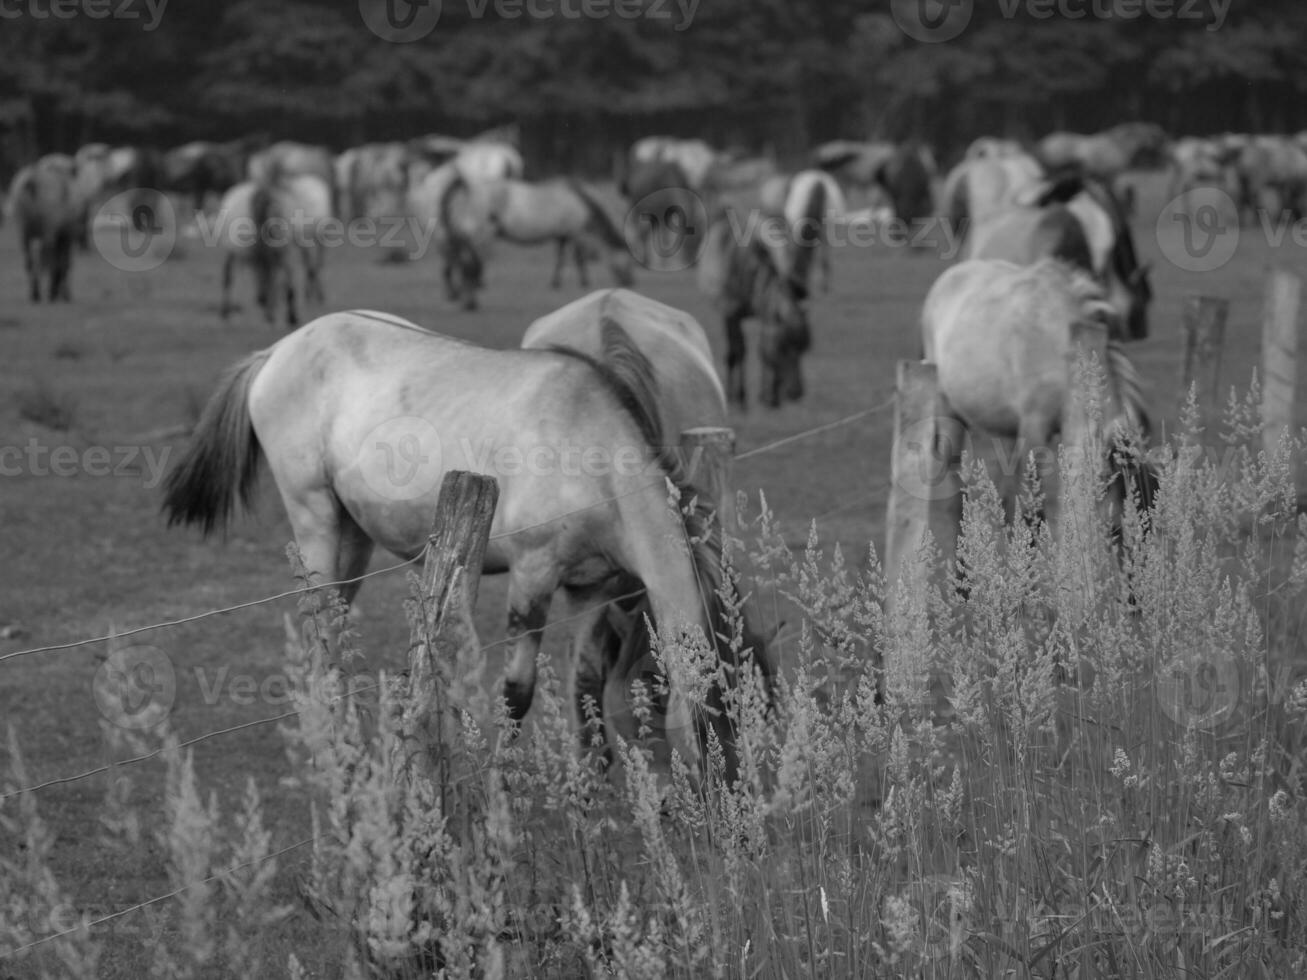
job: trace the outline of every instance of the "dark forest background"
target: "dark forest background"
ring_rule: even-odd
[[[672,19],[510,20],[473,16],[467,0],[444,0],[441,20],[431,36],[412,44],[389,44],[367,30],[354,0],[252,0],[230,3],[171,0],[156,31],[145,32],[146,9],[136,0],[137,20],[37,19],[29,14],[0,21],[0,162],[6,171],[42,152],[70,150],[92,140],[170,145],[193,139],[226,139],[256,131],[341,147],[438,131],[461,136],[516,120],[532,171],[604,171],[631,140],[652,133],[702,137],[717,145],[772,152],[791,162],[814,143],[833,138],[925,138],[945,160],[981,133],[1031,139],[1057,127],[1089,132],[1131,118],[1158,122],[1174,134],[1225,131],[1294,131],[1307,127],[1307,3],[1234,0],[1219,31],[1209,0],[1192,5],[1202,19],[1038,19],[1024,3],[1015,17],[1004,17],[999,0],[978,0],[968,29],[949,43],[921,44],[906,37],[893,22],[890,0],[703,0],[689,28],[676,32]],[[5,0],[8,10],[26,10],[30,0]]]

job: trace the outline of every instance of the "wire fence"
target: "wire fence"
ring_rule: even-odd
[[[359,582],[414,566],[427,555],[427,549],[409,559],[348,579],[313,584],[176,619],[79,640],[30,648],[0,655],[0,663],[19,658],[113,641],[148,632],[192,623],[242,610]],[[0,959],[16,956],[84,929],[88,929],[176,897],[199,884],[210,882],[316,842],[321,835],[296,843],[239,866],[184,885],[168,893],[0,953]],[[733,461],[753,459],[799,441],[859,422],[893,406],[893,396],[874,406],[733,455]],[[170,750],[173,746],[164,746],[126,759],[0,793],[0,801],[76,782],[149,761]],[[178,750],[214,739],[298,717],[299,708],[191,737],[175,744]],[[817,521],[875,501],[890,486],[887,481],[811,519]],[[549,621],[550,628],[589,616],[614,602],[635,598],[645,593],[643,588],[605,600],[565,617]],[[613,497],[605,498],[553,517],[541,525],[557,521],[657,484],[644,485]],[[479,653],[517,641],[527,634],[519,632],[480,646]],[[379,690],[379,683],[353,689],[334,698],[333,702]],[[531,527],[491,535],[491,541],[519,533]]]

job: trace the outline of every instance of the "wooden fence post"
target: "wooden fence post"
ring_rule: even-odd
[[[1275,267],[1270,270],[1266,288],[1263,321],[1261,388],[1262,392],[1263,444],[1267,454],[1273,453],[1286,426],[1292,431],[1295,417],[1296,356],[1298,347],[1298,322],[1302,283],[1298,276],[1281,267]]]
[[[487,542],[500,491],[496,478],[460,471],[446,472],[440,490],[421,579],[419,613],[411,632],[408,696],[402,726],[403,733],[416,744],[418,770],[430,772],[434,755],[445,765],[444,754],[435,751],[444,740],[443,730],[445,701],[437,660],[447,653],[441,641],[443,635],[456,643],[475,635],[470,616],[476,599]]]
[[[735,434],[732,428],[703,426],[687,429],[680,435],[680,449],[688,478],[692,484],[706,494],[717,507],[722,531],[732,534],[736,531],[733,483],[733,459],[735,451]]]
[[[902,567],[918,549],[926,531],[930,529],[946,565],[953,560],[961,514],[961,481],[956,465],[962,449],[961,427],[948,415],[938,393],[937,368],[932,362],[899,360],[896,373],[897,396],[895,406],[890,488],[883,567],[887,586],[887,612],[891,609]]]
[[[1218,416],[1221,409],[1220,377],[1220,358],[1230,301],[1223,298],[1207,296],[1189,296],[1183,310],[1184,352],[1181,394],[1181,406],[1187,400],[1191,386],[1197,384],[1198,405],[1203,419],[1208,420]]]

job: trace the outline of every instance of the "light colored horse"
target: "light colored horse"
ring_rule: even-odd
[[[1164,162],[1169,142],[1164,130],[1154,124],[1130,121],[1099,133],[1088,135],[1066,132],[1051,133],[1038,142],[1037,156],[1050,169],[1068,166],[1077,166],[1093,176],[1111,182],[1132,167],[1157,165]]]
[[[1003,156],[981,156],[963,160],[952,169],[945,179],[941,195],[943,212],[958,233],[963,234],[992,215],[1021,202],[1027,194],[1039,186],[1044,178],[1044,170],[1037,160],[1025,153]]]
[[[630,149],[627,171],[628,177],[651,165],[673,163],[681,169],[691,190],[701,190],[706,188],[714,166],[718,162],[719,154],[707,143],[700,139],[684,139],[666,136],[650,136],[638,140]]]
[[[1059,434],[1063,445],[1086,461],[1095,448],[1104,467],[1121,471],[1135,487],[1145,487],[1146,474],[1129,464],[1126,448],[1133,435],[1148,436],[1149,422],[1142,381],[1117,342],[1097,342],[1114,313],[1095,280],[1051,258],[1026,267],[997,259],[965,260],[945,271],[931,288],[924,303],[921,320],[924,358],[937,365],[939,390],[949,410],[976,439],[985,435],[1015,448],[1016,468],[1003,491],[1009,500],[1021,483],[1021,470],[1030,452],[1036,449],[1045,496],[1045,517],[1056,533],[1059,514],[1056,456],[1047,450]],[[1077,351],[1082,343],[1101,353],[1107,382],[1098,432],[1080,401],[1073,397]],[[1112,481],[1116,493],[1121,493],[1128,480]]]
[[[454,164],[462,178],[470,184],[510,180],[520,180],[524,175],[524,161],[518,148],[508,143],[487,140],[467,142],[454,157]]]
[[[17,228],[20,250],[23,256],[29,283],[29,297],[34,302],[41,302],[41,275],[48,276],[47,299],[52,302],[59,300],[70,301],[70,276],[74,243],[86,230],[86,206],[76,182],[76,168],[71,158],[61,155],[50,155],[19,171],[12,182],[7,203]]]
[[[625,289],[609,289],[592,293],[534,321],[524,334],[522,348],[568,347],[600,360],[605,356],[606,334],[615,328],[623,331],[648,360],[659,392],[658,406],[662,430],[670,438],[698,426],[725,426],[727,415],[725,398],[703,327],[688,313]],[[595,609],[574,625],[577,678],[574,692],[578,719],[585,718],[584,700],[591,697],[600,714],[609,745],[617,734],[628,741],[636,740],[640,724],[633,713],[628,692],[631,680],[644,679],[648,691],[654,690],[645,615],[651,612],[646,596]],[[768,659],[765,641],[745,616],[745,647],[766,682],[775,672]],[[689,474],[696,493],[708,495],[722,491],[720,487],[702,486]],[[709,695],[720,718],[726,718],[718,691]],[[732,631],[722,622],[714,628],[725,635]],[[728,776],[733,776],[734,758],[728,759]],[[723,739],[728,751],[733,739]]]
[[[446,233],[459,233],[480,249],[493,238],[522,245],[555,243],[556,259],[550,286],[559,289],[568,251],[572,255],[582,287],[588,288],[587,256],[595,251],[604,256],[615,283],[628,287],[633,281],[632,258],[623,234],[594,195],[575,180],[559,178],[535,183],[512,179],[453,182],[446,190],[441,213],[447,219]]]
[[[293,327],[298,321],[292,256],[298,253],[303,268],[307,301],[320,304],[324,301],[320,277],[324,252],[319,236],[321,222],[331,216],[331,191],[317,176],[303,173],[266,184],[247,180],[230,189],[223,197],[215,223],[214,239],[225,251],[222,282],[221,316],[226,319],[232,311],[231,290],[236,264],[247,264],[254,273],[257,301],[268,323],[275,323],[279,292],[285,299],[285,324]]]
[[[830,230],[835,224],[846,220],[848,210],[843,192],[837,180],[828,172],[816,169],[807,169],[792,175],[779,175],[764,182],[759,193],[759,202],[763,213],[783,217],[788,228],[794,228],[807,218],[810,210],[809,201],[818,183],[824,187],[824,209],[821,213],[822,236],[817,246],[824,293],[829,291],[831,277]]]
[[[999,159],[1027,155],[1020,141],[1006,138],[990,137],[977,137],[968,147],[964,155],[964,160],[987,159]]]
[[[326,148],[292,141],[279,141],[251,155],[247,163],[247,178],[256,182],[266,184],[307,174],[317,178],[328,188],[334,205],[336,183],[336,169],[333,155]]]
[[[373,218],[403,214],[409,187],[411,155],[407,144],[400,142],[372,143],[348,149],[335,158],[334,171],[338,202],[336,209],[339,216],[346,221],[362,217]]]
[[[1233,163],[1239,190],[1238,196],[1241,214],[1248,217],[1255,216],[1259,208],[1277,207],[1295,218],[1301,217],[1307,204],[1307,151],[1289,136],[1265,135],[1250,138],[1240,149]]]
[[[1120,331],[1119,339],[1140,340],[1148,335],[1147,307],[1153,298],[1148,266],[1139,261],[1125,211],[1105,181],[1075,173],[1039,187],[1038,192],[1018,198],[1022,202],[992,214],[974,225],[964,247],[963,258],[1003,259],[1027,266],[1049,257],[1064,260],[1094,275],[1107,291],[1107,299],[1117,314],[1112,326]]]
[[[648,362],[620,328],[606,332],[602,359],[558,351],[492,350],[438,335],[388,315],[356,311],[324,316],[237,364],[225,377],[202,414],[193,442],[167,480],[165,506],[171,522],[198,524],[207,531],[225,525],[240,498],[247,503],[262,462],[274,476],[306,567],[317,581],[355,580],[365,571],[375,544],[407,559],[419,557],[428,539],[435,500],[444,473],[465,470],[497,477],[499,497],[484,558],[484,572],[508,574],[508,643],[511,654],[503,689],[512,718],[521,721],[532,703],[542,634],[554,598],[572,613],[605,603],[631,578],[643,583],[656,624],[671,635],[688,628],[704,629],[710,643],[721,561],[707,534],[712,515],[701,504],[682,513],[668,505],[668,481],[691,492],[677,458],[661,449],[667,440],[659,424],[657,391]],[[672,665],[667,730],[693,771],[701,755],[684,673]],[[570,466],[568,452],[582,449],[605,465]],[[353,601],[359,581],[342,586],[344,600]]]

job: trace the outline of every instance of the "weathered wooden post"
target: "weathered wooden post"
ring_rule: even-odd
[[[887,611],[891,610],[902,567],[917,552],[927,530],[931,531],[946,565],[953,560],[961,514],[961,480],[955,464],[962,451],[961,428],[946,411],[938,393],[937,369],[933,363],[906,360],[898,362],[896,374],[897,395],[895,406],[890,489],[887,510],[886,542],[883,565],[887,588]]]
[[[1272,267],[1267,281],[1263,314],[1263,340],[1261,382],[1262,394],[1263,444],[1267,454],[1273,453],[1285,428],[1293,428],[1295,415],[1296,357],[1298,346],[1298,324],[1302,282],[1297,275],[1281,267]]]
[[[1207,296],[1190,296],[1185,303],[1182,322],[1184,337],[1184,354],[1181,383],[1181,405],[1188,399],[1190,389],[1196,382],[1198,404],[1203,421],[1217,417],[1221,409],[1220,378],[1220,358],[1230,301],[1223,298]]]
[[[732,481],[735,446],[735,434],[732,428],[703,426],[688,429],[681,433],[680,448],[689,481],[710,499],[717,508],[723,533],[733,534],[736,530],[733,485]]]
[[[499,495],[497,479],[464,471],[452,471],[443,476],[420,583],[419,608],[411,633],[409,684],[402,730],[416,744],[418,770],[430,772],[434,754],[442,766],[447,764],[446,754],[437,752],[445,737],[442,730],[445,699],[441,690],[439,659],[447,655],[455,662],[458,651],[445,648],[476,637],[470,614],[475,603],[487,541]],[[446,679],[452,675],[452,670],[445,670]],[[440,780],[442,791],[448,780]]]

